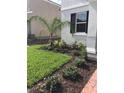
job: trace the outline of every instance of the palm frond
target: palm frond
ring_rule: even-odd
[[[33,20],[39,21],[43,26],[44,24],[49,31],[51,30],[49,24],[46,19],[39,16],[31,16],[31,17],[27,19],[29,20],[26,20],[31,22]]]
[[[54,18],[52,24],[51,25],[51,29],[52,31],[50,32],[54,32],[55,30],[56,25],[60,22],[59,21],[57,18]]]
[[[30,16],[32,17],[28,17],[27,21],[31,21],[30,22],[35,19],[36,21],[37,16]]]
[[[59,30],[60,30],[64,27],[71,24],[69,23],[71,22],[66,21],[62,22],[61,21],[60,19],[57,24],[56,24],[54,29]]]
[[[57,17],[53,19],[53,20],[50,24],[45,18],[38,16],[33,16],[27,19],[29,20],[26,21],[30,21],[30,22],[35,19],[36,20],[43,24],[44,26],[45,24],[45,26],[48,30],[50,33],[54,33],[59,30],[60,30],[65,26],[69,25],[71,23],[67,21],[62,22],[60,19],[57,18]]]
[[[38,20],[42,23],[41,24],[45,25],[48,30],[50,31],[51,29],[49,24],[46,19],[41,17],[37,16]]]

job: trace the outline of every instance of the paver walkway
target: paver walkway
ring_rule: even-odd
[[[81,93],[97,93],[97,71],[95,71],[90,79],[84,88]]]

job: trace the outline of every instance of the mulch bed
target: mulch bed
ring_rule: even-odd
[[[49,40],[49,36],[36,37],[34,36],[33,38],[29,38],[27,39],[27,43],[28,45],[41,44],[48,44]],[[54,40],[59,40],[61,38],[59,37],[54,36],[51,38],[54,42]]]
[[[61,89],[58,91],[56,92],[59,93],[81,93],[82,90],[92,75],[94,71],[95,71],[97,67],[97,63],[96,61],[86,60],[87,62],[88,67],[89,65],[89,69],[83,68],[78,68],[78,72],[80,75],[79,81],[76,81],[74,82],[63,78],[62,73],[62,71],[66,68],[74,65],[75,61],[75,59],[78,57],[73,57],[73,59],[58,70],[54,73],[53,72],[52,76],[57,76],[61,79],[60,81],[61,85]],[[50,92],[46,90],[45,85],[46,79],[39,81],[38,84],[34,85],[31,89],[30,87],[30,91],[27,93],[50,93]]]

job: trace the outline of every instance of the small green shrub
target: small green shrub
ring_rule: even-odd
[[[59,45],[61,41],[59,38],[57,41],[56,39],[53,43],[53,45],[55,48],[59,48]]]
[[[76,50],[73,50],[72,52],[74,56],[80,56],[81,54],[80,55],[80,51]]]
[[[47,48],[49,50],[53,50],[55,48],[52,46],[48,45]]]
[[[79,50],[78,45],[76,40],[74,44],[72,44],[73,49],[77,49],[78,51],[78,48]]]
[[[53,43],[55,48],[60,48],[64,45],[64,41],[59,39],[60,40],[55,40],[54,43]]]
[[[61,41],[61,46],[60,47],[65,49],[65,48],[69,47],[68,46],[64,40]]]
[[[77,68],[72,66],[73,67],[70,67],[64,70],[63,73],[63,77],[67,79],[73,80],[77,80],[78,78],[78,73]]]
[[[90,68],[88,64],[87,64],[85,59],[80,59],[82,60],[77,60],[75,64],[76,67],[86,69],[86,70],[90,70]]]
[[[46,89],[50,91],[50,93],[54,93],[57,92],[60,87],[60,83],[59,82],[58,77],[52,76],[53,77],[49,77],[46,84]]]
[[[79,46],[81,58],[83,59],[87,57],[87,55],[86,46],[85,46],[81,43],[79,43],[78,48]]]
[[[53,46],[47,45],[45,46],[43,46],[39,49],[49,50],[53,50],[55,48]]]
[[[76,66],[76,67],[80,68],[83,67],[84,63],[86,62],[84,58],[83,60],[77,60],[75,64]]]

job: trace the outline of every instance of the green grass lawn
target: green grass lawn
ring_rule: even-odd
[[[69,61],[72,58],[69,56],[64,54],[52,52],[43,50],[39,49],[41,50],[37,49],[41,47],[41,45],[33,45],[27,48],[27,71],[28,69],[27,74],[27,81],[28,87],[30,87],[37,82],[42,79],[46,76],[50,75],[50,74],[56,70],[61,66]]]

